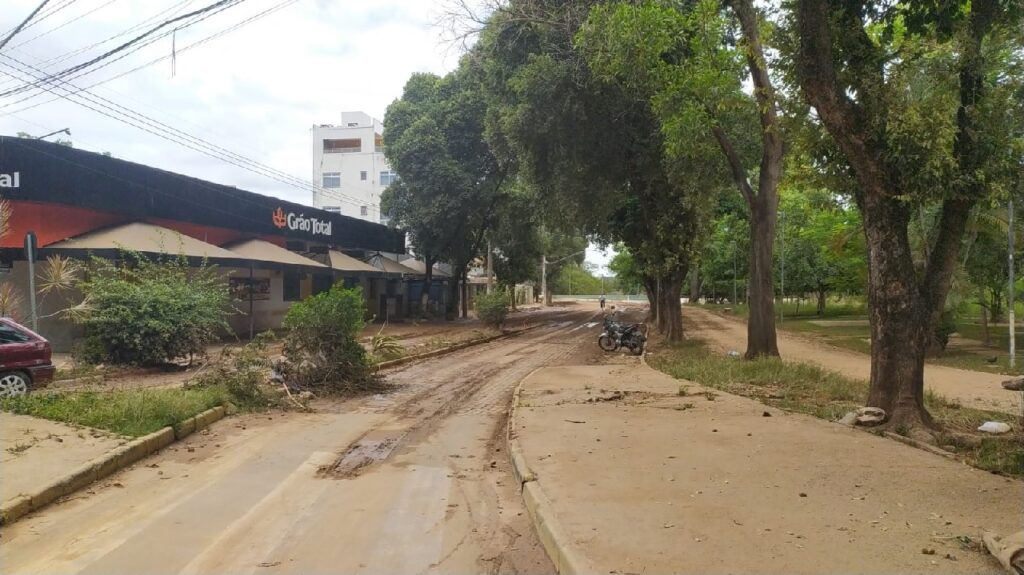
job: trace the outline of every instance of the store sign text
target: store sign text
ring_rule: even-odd
[[[20,172],[14,172],[11,174],[0,173],[0,188],[20,188]]]
[[[278,207],[273,214],[273,224],[280,229],[287,228],[291,230],[308,232],[315,235],[332,236],[332,222],[320,220],[312,217],[308,218],[301,214],[296,215],[292,212],[285,213],[282,208]]]

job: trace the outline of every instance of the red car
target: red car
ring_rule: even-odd
[[[0,397],[7,397],[25,394],[31,387],[41,387],[53,379],[55,368],[51,360],[51,346],[46,339],[25,327],[8,318],[0,318]]]

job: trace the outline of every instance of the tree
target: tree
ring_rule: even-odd
[[[462,300],[464,316],[466,297],[459,298],[460,281],[464,284],[468,264],[479,255],[485,232],[491,224],[507,172],[490,151],[484,137],[484,117],[486,109],[472,53],[463,58],[458,69],[443,78],[430,74],[414,74],[406,84],[402,98],[389,105],[385,118],[386,155],[400,178],[382,194],[382,206],[394,225],[407,229],[414,250],[426,263],[426,285],[430,285],[433,265],[436,261],[446,261],[452,265],[451,295],[446,312],[448,319],[455,318],[457,301]],[[427,290],[424,290],[422,309],[426,309]]]
[[[872,332],[872,369],[868,405],[885,409],[889,427],[916,428],[933,424],[924,406],[923,365],[933,329],[941,318],[970,213],[979,200],[998,192],[1000,175],[1020,160],[1007,158],[1006,110],[1014,108],[1005,85],[1019,80],[999,74],[1015,41],[1019,51],[1020,8],[997,0],[874,2],[867,1],[836,3],[825,0],[794,0],[789,24],[795,37],[790,56],[801,91],[816,113],[817,120],[835,142],[857,183],[854,196],[862,217],[868,252],[870,321]],[[908,233],[913,200],[939,203],[939,220],[922,273],[916,273]]]
[[[512,0],[492,15],[479,42],[485,58],[492,107],[488,117],[488,136],[495,153],[517,165],[519,177],[533,189],[548,227],[577,230],[604,241],[623,241],[643,264],[646,287],[661,331],[671,340],[682,337],[681,311],[678,297],[670,297],[685,276],[703,212],[689,196],[696,187],[677,175],[677,167],[666,161],[665,143],[649,99],[592,74],[583,53],[573,44],[593,2],[579,1],[554,4],[532,0]]]
[[[613,3],[594,9],[583,33],[584,42],[590,45],[591,64],[624,81],[645,86],[659,115],[671,152],[688,156],[706,153],[709,144],[717,147],[750,211],[749,295],[751,307],[749,312],[747,358],[778,354],[775,329],[772,263],[778,200],[777,189],[782,176],[784,145],[775,89],[770,78],[760,31],[763,21],[750,0],[732,0],[725,3],[738,24],[741,40],[735,48],[728,44],[733,32],[719,2],[710,0],[684,5],[650,0],[638,3]],[[749,123],[746,118],[757,117],[760,149],[753,151],[739,128]],[[759,156],[756,187],[749,179],[752,156]],[[747,77],[753,85],[753,98],[744,94],[741,82]]]

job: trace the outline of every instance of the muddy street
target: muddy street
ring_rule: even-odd
[[[314,413],[273,413],[230,418],[71,497],[1,530],[0,565],[6,573],[408,573],[441,572],[486,573],[541,573],[554,571],[534,534],[504,453],[504,425],[511,394],[517,383],[538,367],[580,361],[595,353],[598,322],[593,308],[556,308],[533,320],[541,325],[525,333],[401,368],[386,375],[391,392],[344,402],[323,402]]]

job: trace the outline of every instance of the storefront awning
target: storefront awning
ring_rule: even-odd
[[[48,245],[47,250],[81,250],[93,252],[107,252],[113,250],[127,250],[155,254],[183,255],[194,258],[225,259],[233,260],[239,258],[236,254],[212,244],[207,243],[164,227],[140,222],[134,222],[98,230]]]
[[[225,246],[226,250],[234,257],[269,263],[304,266],[328,269],[324,264],[295,253],[268,241],[257,239],[251,239]]]
[[[381,270],[369,264],[336,250],[328,250],[328,259],[330,267],[336,270],[347,272],[358,272],[362,273],[369,272],[379,274]]]
[[[378,253],[370,257],[366,262],[375,268],[388,274],[422,276],[423,273],[408,267],[396,261],[386,257]]]
[[[426,271],[426,267],[425,262],[413,259],[407,259],[400,262],[400,264],[414,270],[421,275],[425,275]],[[432,274],[434,278],[446,278],[450,277],[450,274],[444,271],[435,265]]]

